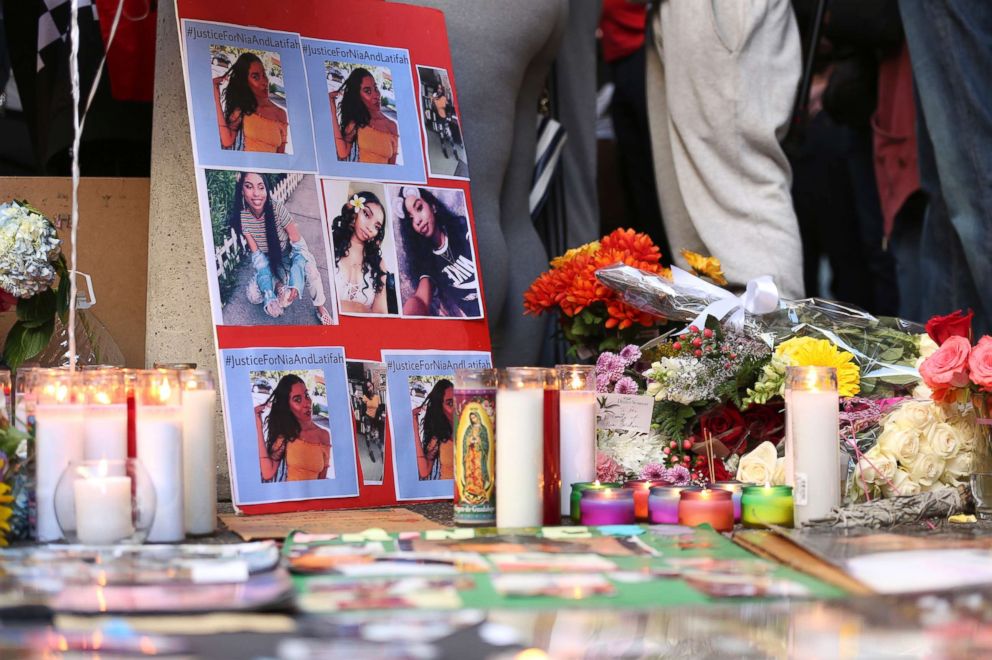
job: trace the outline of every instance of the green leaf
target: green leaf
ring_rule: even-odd
[[[26,299],[19,300],[16,310],[17,321],[27,327],[39,327],[54,320],[56,309],[56,295],[52,290],[48,289]]]
[[[66,262],[64,255],[60,254],[57,262],[56,269],[59,276],[59,283],[56,292],[56,307],[57,313],[64,323],[66,321],[69,309],[69,303],[71,288],[71,283]]]
[[[29,326],[19,321],[15,322],[8,333],[4,347],[4,359],[13,370],[42,351],[48,344],[54,331],[54,319],[50,319],[48,323],[40,326]]]

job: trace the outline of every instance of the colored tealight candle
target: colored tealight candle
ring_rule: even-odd
[[[741,522],[742,509],[741,501],[744,485],[741,481],[721,481],[712,484],[712,488],[720,490],[724,490],[732,493],[732,498],[734,510],[734,518],[735,522]]]
[[[640,521],[647,521],[649,518],[649,497],[651,489],[658,486],[663,486],[664,482],[660,480],[638,479],[633,480],[628,480],[624,485],[624,487],[632,490],[634,494],[635,514],[636,519]]]
[[[631,524],[635,522],[633,490],[623,488],[605,487],[598,489],[587,489],[582,492],[580,503],[580,519],[582,525],[614,525]]]
[[[753,528],[760,528],[772,525],[790,527],[794,526],[794,512],[793,489],[787,485],[766,486],[762,485],[744,486],[742,497],[742,516],[741,521],[744,527]]]
[[[570,511],[569,515],[573,522],[577,523],[581,522],[580,504],[582,492],[589,489],[600,489],[608,487],[619,488],[620,483],[602,483],[596,481],[594,482],[577,482],[571,484],[570,507]]]
[[[734,524],[732,493],[728,491],[705,488],[687,488],[682,491],[680,496],[678,520],[679,524],[692,527],[708,524],[715,530],[719,532],[728,532],[733,530]]]
[[[649,491],[649,519],[652,524],[670,524],[674,525],[679,523],[678,515],[681,492],[684,488],[679,486],[654,486]]]

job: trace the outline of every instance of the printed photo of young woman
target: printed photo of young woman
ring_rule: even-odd
[[[462,190],[393,185],[386,188],[395,220],[393,229],[396,239],[403,316],[411,317],[481,318],[483,314],[477,267],[469,225],[465,196]]]
[[[348,387],[356,430],[357,449],[365,485],[380,485],[383,480],[385,460],[385,430],[387,419],[386,392],[386,369],[384,363],[353,360],[347,361]]]
[[[469,173],[460,117],[448,73],[445,69],[418,65],[419,99],[424,131],[426,136],[428,157],[428,173],[433,177],[468,179]]]
[[[220,44],[211,44],[210,49],[211,77],[221,147],[226,150],[293,154],[286,104],[285,86],[279,53],[246,49]]]
[[[454,478],[453,414],[454,410],[453,376],[419,375],[409,378],[410,394],[414,431],[415,454],[417,458],[418,476],[421,481],[432,480],[449,480]]]
[[[392,72],[386,67],[327,61],[325,65],[329,102],[332,108],[334,147],[339,161],[397,165],[403,164]]]
[[[385,188],[380,184],[334,180],[323,180],[324,198],[330,220],[333,251],[333,269],[339,307],[342,314],[380,316],[400,314],[395,282],[397,269],[393,234],[385,198]]]

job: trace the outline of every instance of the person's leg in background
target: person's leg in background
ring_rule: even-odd
[[[649,58],[648,80],[655,162],[661,208],[672,250],[688,248],[718,256],[732,285],[743,286],[749,279],[765,274],[773,275],[783,296],[795,298],[803,295],[801,240],[790,193],[791,170],[779,142],[787,129],[801,72],[801,46],[795,19],[789,0],[710,0],[669,0],[660,4],[653,22],[657,58]],[[663,95],[667,112],[654,113],[659,97]],[[666,90],[662,94],[654,89],[660,79]]]
[[[974,328],[976,335],[992,331],[992,264],[988,254],[992,241],[992,89],[988,73],[992,68],[992,4],[970,0],[900,0],[900,8],[922,111],[918,114],[921,182],[930,202],[925,218],[921,238],[925,314],[944,313],[969,306],[975,311]]]

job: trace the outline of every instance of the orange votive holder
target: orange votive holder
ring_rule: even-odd
[[[707,488],[689,488],[682,491],[679,506],[679,524],[692,527],[708,524],[715,530],[719,532],[728,532],[733,530],[734,524],[734,514],[732,492]]]
[[[635,479],[625,482],[623,487],[633,490],[635,511],[635,518],[639,521],[645,521],[649,519],[649,498],[651,487],[667,485],[663,480]]]

